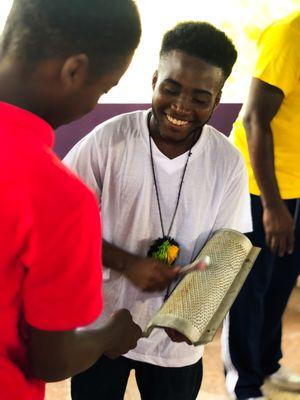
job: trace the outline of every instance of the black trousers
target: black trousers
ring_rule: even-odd
[[[253,244],[263,248],[240,293],[230,311],[225,321],[222,336],[223,356],[225,368],[227,389],[240,400],[248,398],[261,396],[260,388],[265,378],[278,370],[280,366],[279,362],[282,356],[281,347],[282,324],[281,320],[290,295],[300,271],[300,227],[299,214],[296,223],[296,241],[293,255],[286,255],[280,258],[273,254],[265,244],[265,238],[262,220],[262,208],[260,197],[251,195],[252,213],[254,228],[253,232],[248,235]],[[297,210],[297,199],[284,201],[294,217]]]
[[[202,377],[202,360],[193,365],[179,368],[173,368],[161,367],[120,357],[113,361],[103,355],[94,366],[86,371],[72,378],[71,385],[72,400],[123,400],[130,371],[135,370],[137,384],[141,395],[142,400],[195,400],[198,394],[201,385]]]

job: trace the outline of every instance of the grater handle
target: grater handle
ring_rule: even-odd
[[[190,264],[187,265],[181,268],[181,269],[179,272],[179,276],[185,275],[186,274],[195,270],[203,270],[207,268],[211,263],[211,261],[210,257],[206,255],[207,256],[201,257],[202,258],[196,260]]]

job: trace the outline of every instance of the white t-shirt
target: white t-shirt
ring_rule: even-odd
[[[148,110],[132,112],[115,117],[99,125],[76,145],[65,158],[64,162],[76,172],[96,194],[100,202],[103,228],[103,238],[110,243],[134,254],[145,256],[152,242],[162,235],[155,189],[151,165],[147,120]],[[252,228],[248,181],[242,157],[225,136],[209,125],[205,125],[200,138],[193,148],[186,170],[178,208],[170,235],[180,244],[180,254],[176,264],[183,265],[191,262],[213,232],[221,228],[229,228],[248,233]],[[110,314],[119,308],[127,308],[131,313],[136,323],[144,329],[157,310],[161,307],[165,292],[147,293],[142,292],[116,271],[104,269],[104,312],[94,326],[101,326]],[[162,329],[154,329],[149,338],[139,340],[137,347],[126,354],[128,358],[167,367],[177,367],[190,365],[198,361],[204,352],[202,346],[195,347],[184,343],[175,343],[170,340]],[[167,158],[152,141],[154,163],[165,230],[168,230],[174,211],[183,170],[188,154],[183,154],[173,159]]]

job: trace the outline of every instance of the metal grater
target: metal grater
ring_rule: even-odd
[[[239,232],[227,229],[221,229],[214,233],[197,256],[193,263],[206,256],[210,256],[210,264],[205,271],[195,271],[188,273],[184,277],[149,323],[143,335],[148,337],[153,329],[169,327],[178,331],[188,338],[195,345],[205,344],[212,341],[218,328],[225,317],[240,290],[260,251],[260,248],[254,247],[246,236]]]

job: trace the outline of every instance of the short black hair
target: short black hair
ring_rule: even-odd
[[[207,22],[190,21],[177,24],[174,28],[165,33],[164,35],[160,52],[160,58],[171,51],[176,50],[181,51],[191,56],[197,57],[202,59],[208,63],[221,68],[224,74],[225,80],[230,75],[233,66],[237,58],[237,52],[231,40],[227,37],[225,33]]]
[[[101,74],[105,74],[115,67],[134,51],[140,41],[141,27],[139,13],[133,0],[14,0],[14,2],[3,33],[1,48],[2,55],[8,52],[12,52],[26,63],[34,64],[41,60],[56,57],[66,57],[84,52],[91,60],[91,69]]]

